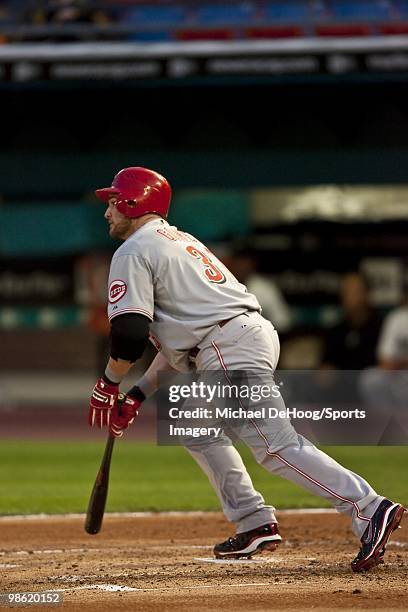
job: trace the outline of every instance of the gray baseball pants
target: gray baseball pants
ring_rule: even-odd
[[[256,461],[271,473],[281,476],[328,500],[338,512],[350,515],[354,533],[360,538],[379,504],[383,500],[363,478],[342,466],[295,431],[288,418],[268,419],[249,419],[234,430],[234,436],[244,442],[252,451]],[[207,475],[219,498],[226,518],[235,524],[237,533],[248,531],[269,522],[277,522],[274,507],[266,504],[264,498],[254,487],[241,457],[225,431],[218,437],[184,438],[182,443]],[[280,350],[278,335],[272,324],[255,311],[236,317],[222,327],[217,326],[200,343],[196,362],[197,372],[223,371],[227,380],[233,370],[262,370],[272,377],[277,364]],[[284,402],[280,397],[281,407],[284,408]]]

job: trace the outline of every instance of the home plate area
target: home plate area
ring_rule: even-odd
[[[184,514],[155,514],[143,516],[105,516],[101,532],[93,537],[84,532],[84,517],[0,518],[2,538],[0,544],[1,593],[57,591],[63,594],[63,610],[170,610],[246,610],[368,609],[406,609],[406,586],[408,578],[407,531],[404,521],[388,545],[384,564],[369,573],[353,574],[349,564],[357,552],[359,543],[350,530],[347,518],[334,513],[288,512],[278,513],[283,544],[271,553],[263,553],[250,559],[226,560],[212,558],[212,546],[234,533],[220,513]]]

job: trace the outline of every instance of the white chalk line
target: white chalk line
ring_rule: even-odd
[[[90,590],[99,589],[105,591],[132,591],[139,590],[132,587],[128,587],[119,585],[103,584],[93,584],[89,585],[84,585],[75,587],[65,588],[51,589],[47,589],[47,592],[64,592],[69,591]]]
[[[0,551],[0,556],[26,555],[51,554],[79,553],[96,552],[106,552],[107,549],[101,549],[91,548],[87,549],[81,548],[68,548],[66,549],[41,549],[37,550],[29,549],[28,550],[22,549],[20,550]]]
[[[24,550],[0,551],[0,557],[12,557],[16,555],[21,556],[27,556],[43,554],[53,554],[78,553],[102,552],[106,553],[106,549],[91,548],[87,549],[81,548],[68,548],[66,549]],[[145,546],[150,550],[176,549],[197,550],[213,550],[213,545],[188,545],[167,544],[163,545]],[[388,541],[387,547],[395,547],[404,548],[408,547],[408,543],[395,540]],[[218,560],[221,563],[230,563],[238,560]],[[284,545],[289,547],[292,546],[291,542],[285,539]],[[0,564],[0,567],[12,567],[8,564]],[[205,560],[202,558],[193,558],[196,560]],[[215,559],[212,559],[212,563],[216,561]],[[251,560],[259,562],[262,560]],[[17,568],[17,565],[12,566]]]
[[[111,547],[106,549],[92,548],[85,549],[85,548],[48,549],[39,549],[35,550],[31,549],[27,550],[20,550],[0,551],[0,556],[12,556],[17,555],[21,556],[26,555],[28,556],[46,554],[55,554],[78,553],[106,552],[108,550],[120,550],[120,547],[113,548]],[[145,548],[149,550],[180,549],[189,549],[213,550],[213,545],[179,545],[175,543],[174,544],[152,545],[146,545]],[[138,547],[137,550],[140,551],[141,547]]]
[[[158,512],[148,511],[136,512],[109,512],[105,513],[105,518],[137,518],[160,517],[202,517],[214,515],[219,515],[220,513],[216,511],[162,511]],[[40,514],[10,515],[4,515],[0,516],[0,521],[27,520],[71,519],[85,519],[86,513],[76,513],[56,514],[38,513]],[[331,514],[337,512],[331,508],[311,508],[301,509],[297,508],[295,509],[276,510],[278,515],[295,514]]]
[[[387,549],[389,547],[395,546],[396,547],[402,547],[404,548],[408,546],[408,544],[407,543],[395,540],[390,540],[387,545]]]
[[[112,550],[112,548],[107,549],[91,548],[86,549],[84,548],[69,548],[65,549],[24,550],[0,551],[0,556],[28,555],[45,554],[85,553],[102,552],[106,553],[106,550]],[[213,545],[181,545],[174,543],[175,544],[149,545],[145,547],[150,550],[177,549],[196,550],[213,550]],[[395,540],[388,541],[387,547],[399,547],[403,548],[408,547],[408,543]],[[290,547],[293,546],[289,540],[284,540],[283,545]],[[136,550],[140,551],[140,547]]]
[[[48,589],[47,592],[55,592],[85,590],[92,590],[97,589],[110,592],[124,591],[129,592],[160,591],[188,590],[211,589],[219,589],[221,585],[223,589],[228,588],[254,587],[263,586],[270,586],[270,583],[246,583],[224,584],[218,584],[204,585],[177,586],[171,587],[141,587],[143,588],[129,587],[112,584],[96,584],[82,585],[77,587],[56,589]]]
[[[186,516],[197,517],[208,516],[218,514],[217,512],[194,511],[165,511],[161,512],[145,511],[138,511],[136,512],[106,512],[103,516],[110,518],[134,518],[157,517],[163,516],[165,517],[174,516],[181,517]],[[37,520],[60,519],[85,519],[86,515],[85,513],[73,513],[57,514],[39,513],[37,514],[28,514],[4,515],[0,516],[0,521],[25,520]]]

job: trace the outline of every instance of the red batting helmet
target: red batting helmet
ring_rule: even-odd
[[[171,196],[171,189],[169,184],[165,178],[156,172],[142,167],[129,167],[121,170],[115,175],[111,187],[99,189],[95,191],[96,196],[104,202],[108,202],[109,198],[116,197],[117,199],[116,207],[125,217],[136,218],[148,213],[156,213],[165,218],[167,217]]]

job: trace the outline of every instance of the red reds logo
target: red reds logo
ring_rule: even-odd
[[[126,294],[127,290],[127,286],[125,282],[121,280],[115,280],[111,282],[109,289],[109,302],[112,304],[117,302]]]
[[[149,337],[149,339],[153,345],[154,345],[157,350],[157,351],[161,351],[162,347],[160,342],[159,341],[154,335],[150,334]]]

